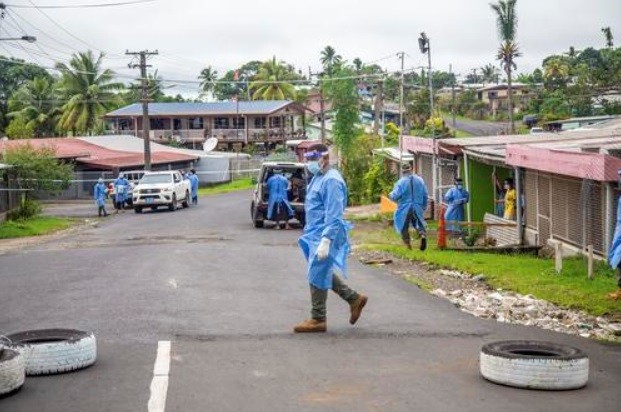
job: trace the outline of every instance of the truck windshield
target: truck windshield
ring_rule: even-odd
[[[140,183],[145,184],[161,184],[172,183],[172,174],[155,174],[151,175],[145,175],[140,181]]]

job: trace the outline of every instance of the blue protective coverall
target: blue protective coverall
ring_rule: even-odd
[[[397,233],[401,234],[406,222],[409,210],[412,210],[416,218],[415,229],[421,233],[426,233],[426,227],[424,217],[424,212],[427,207],[428,199],[428,194],[426,186],[423,180],[420,176],[412,174],[404,176],[398,180],[389,196],[391,200],[398,202],[398,207],[394,214],[394,228]]]
[[[124,178],[117,178],[113,183],[115,190],[115,199],[114,199],[116,203],[124,203],[127,199],[127,194],[129,190],[129,186],[130,184],[128,180]]]
[[[194,203],[197,203],[198,196],[199,180],[198,176],[195,174],[190,174],[189,177],[191,189],[191,196]]]
[[[95,200],[98,207],[104,207],[107,193],[107,189],[105,184],[103,183],[97,183],[94,187],[94,200]]]
[[[308,187],[305,202],[306,223],[303,233],[298,242],[307,262],[307,277],[309,283],[319,289],[327,290],[332,288],[334,270],[337,269],[347,279],[347,257],[350,251],[350,246],[348,238],[348,232],[352,227],[350,223],[344,220],[343,216],[347,201],[347,190],[345,182],[339,172],[330,168],[325,174],[319,173],[314,176]],[[331,240],[329,255],[325,260],[319,261],[316,256],[319,243],[323,237]]]
[[[618,203],[616,228],[614,234],[613,239],[608,256],[608,262],[610,266],[614,269],[618,268],[621,263],[621,198],[620,196]]]
[[[444,199],[445,202],[448,206],[445,212],[445,219],[448,223],[447,230],[457,232],[461,230],[460,225],[453,222],[460,222],[464,221],[464,206],[469,200],[469,194],[467,190],[453,187],[445,194]]]
[[[289,203],[287,190],[290,182],[283,176],[279,174],[275,174],[268,179],[266,183],[268,191],[268,211],[267,218],[271,221],[274,213],[274,206],[278,204],[278,207],[285,207],[288,216],[293,218],[294,212]]]

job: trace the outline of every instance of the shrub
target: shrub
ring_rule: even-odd
[[[40,203],[34,200],[28,199],[24,199],[21,203],[18,209],[10,212],[7,215],[8,220],[24,220],[29,219],[38,215],[41,213],[41,207]]]

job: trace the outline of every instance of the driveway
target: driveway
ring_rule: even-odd
[[[503,134],[509,134],[510,126],[509,122],[494,122],[471,120],[461,119],[457,119],[454,128],[451,116],[445,116],[444,119],[447,125],[452,128],[466,132],[475,136],[491,136]]]
[[[356,327],[348,325],[348,307],[333,295],[329,298],[328,333],[320,335],[293,335],[292,326],[309,315],[309,294],[301,254],[295,244],[300,231],[253,229],[249,214],[250,192],[200,198],[199,206],[173,212],[126,213],[113,216],[72,236],[9,251],[0,255],[0,334],[35,328],[65,327],[94,330],[98,339],[99,362],[85,370],[57,376],[29,378],[21,391],[0,401],[1,411],[126,411],[155,410],[158,402],[168,411],[375,411],[585,411],[618,411],[621,404],[621,347],[542,330],[475,318],[385,271],[351,261],[351,286],[369,295],[369,303]],[[478,376],[478,352],[483,343],[507,339],[538,339],[570,344],[586,350],[591,360],[590,383],[585,389],[566,392],[545,392],[521,390],[491,384]]]

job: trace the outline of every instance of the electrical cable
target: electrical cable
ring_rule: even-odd
[[[136,0],[132,1],[109,3],[90,4],[74,5],[56,6],[46,5],[38,6],[34,5],[32,6],[12,4],[4,4],[8,7],[30,9],[34,8],[47,9],[68,9],[91,8],[118,7],[118,6],[133,5],[154,2],[158,0]]]

